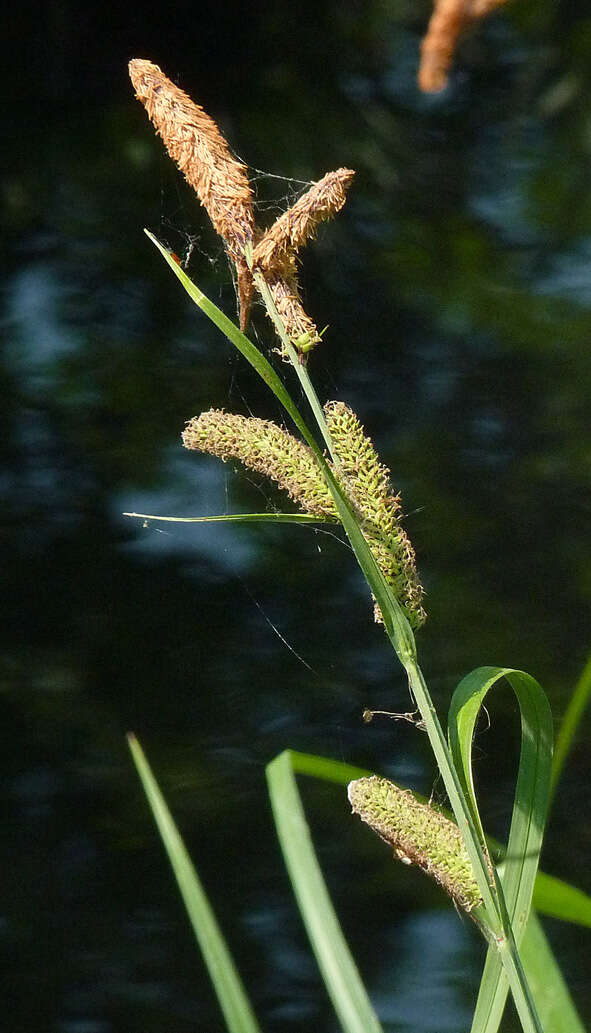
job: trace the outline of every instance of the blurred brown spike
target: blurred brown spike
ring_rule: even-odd
[[[171,156],[205,207],[218,234],[222,237],[237,268],[241,328],[246,325],[252,290],[252,278],[245,256],[245,248],[252,244],[254,229],[253,199],[245,165],[233,159],[226,141],[215,123],[198,104],[167,78],[158,66],[146,60],[134,59],[129,64],[129,74],[138,98],[143,104]]]
[[[438,92],[445,87],[457,40],[467,19],[468,0],[437,0],[428,27],[427,32],[421,44],[421,59],[418,77],[420,89],[426,93]]]
[[[421,45],[421,59],[418,76],[419,87],[424,92],[433,93],[441,90],[446,86],[448,73],[459,36],[466,25],[487,15],[506,0],[435,0],[434,9],[424,38]]]
[[[487,16],[490,12],[507,0],[473,0],[470,9],[470,18],[479,18]]]

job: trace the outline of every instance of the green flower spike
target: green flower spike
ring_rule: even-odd
[[[414,551],[399,523],[400,501],[391,491],[388,470],[379,460],[371,442],[365,435],[356,415],[342,402],[330,402],[325,407],[328,427],[339,462],[333,469],[357,511],[364,536],[386,580],[393,588],[413,627],[420,627],[426,616],[420,604],[423,591],[416,573]],[[272,422],[228,413],[221,410],[210,410],[189,421],[183,434],[184,447],[214,455],[224,460],[237,459],[247,467],[272,479],[303,511],[320,519],[337,522],[340,516],[312,452],[306,445]],[[381,622],[381,615],[376,604],[375,615]]]
[[[189,421],[183,433],[183,442],[186,448],[206,452],[224,460],[237,459],[249,469],[263,474],[275,482],[303,511],[327,520],[339,520],[334,502],[311,451],[306,445],[272,422],[212,409]]]
[[[386,779],[374,776],[353,781],[348,785],[348,797],[354,812],[394,849],[395,855],[405,863],[417,865],[446,891],[456,904],[468,912],[482,903],[478,887],[458,826],[432,807],[418,801],[410,791],[402,790]]]
[[[423,589],[418,577],[414,550],[400,523],[401,513],[400,497],[393,493],[390,482],[390,471],[380,460],[371,441],[366,435],[355,413],[343,402],[329,402],[324,407],[330,435],[340,462],[340,469],[336,472],[361,516],[364,536],[388,584],[392,586],[414,629],[425,623],[426,615],[422,605]],[[374,612],[376,621],[383,622],[377,603]]]

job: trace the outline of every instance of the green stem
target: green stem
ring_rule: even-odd
[[[494,916],[499,918],[499,908],[497,887],[491,879],[486,856],[462,786],[454,765],[449,748],[423,675],[418,663],[411,658],[405,664],[411,693],[419,710],[457,822],[465,842],[486,911],[489,924]],[[499,920],[492,929],[494,935],[501,935],[502,925]]]
[[[491,886],[488,868],[483,849],[450,754],[449,749],[423,676],[415,658],[414,649],[409,649],[397,626],[393,625],[390,629],[386,626],[392,644],[408,674],[410,688],[418,706],[457,821],[465,839],[468,834],[467,847],[475,870],[485,906],[491,914],[498,914],[498,906],[495,899],[495,886]],[[321,432],[334,459],[334,454],[322,407],[305,366],[300,362],[297,352],[288,335],[263,275],[260,271],[255,271],[254,279],[282,343],[298,376],[316,419]]]
[[[521,960],[513,935],[510,923],[509,924],[506,939],[498,948],[501,960],[507,976],[524,1033],[544,1033],[544,1032]]]

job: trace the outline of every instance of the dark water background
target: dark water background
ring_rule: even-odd
[[[251,168],[307,182],[342,164],[358,170],[346,209],[305,253],[302,273],[309,310],[328,332],[310,367],[322,397],[346,399],[360,415],[400,488],[427,595],[429,622],[418,638],[421,661],[442,718],[456,682],[475,665],[495,663],[525,668],[543,682],[558,720],[591,646],[591,235],[591,16],[584,0],[518,0],[465,39],[447,92],[422,98],[415,88],[418,47],[429,5],[402,2],[174,3],[157,10],[110,3],[21,5],[5,18],[1,412],[4,491],[2,661],[2,866],[0,918],[2,1009],[10,1033],[219,1032],[221,1019],[126,752],[124,732],[134,728],[148,753],[201,873],[266,1031],[337,1030],[294,905],[273,830],[263,766],[287,746],[371,767],[428,794],[436,781],[425,737],[408,724],[360,722],[363,707],[409,710],[404,678],[371,614],[366,590],[344,546],[309,528],[262,526],[147,529],[120,516],[123,510],[195,515],[259,509],[281,502],[267,484],[203,457],[183,453],[178,436],[186,420],[211,405],[278,419],[278,406],[184,294],[141,232],[147,225],[181,256],[194,244],[188,272],[232,316],[236,307],[225,257],[202,211],[165,154],[126,78],[130,57],[149,57],[206,107]],[[301,787],[330,890],[386,1032],[440,1033],[468,1030],[483,955],[477,935],[420,876],[392,863],[387,852],[351,819],[342,790],[309,782]],[[552,815],[543,867],[591,892],[588,723],[584,722]],[[479,735],[479,784],[490,830],[502,835],[510,809],[518,743],[516,709],[507,691],[491,707],[492,727]],[[591,1021],[590,931],[546,923],[583,1017]],[[301,185],[256,174],[260,221],[270,220]],[[252,331],[270,340],[260,311]]]

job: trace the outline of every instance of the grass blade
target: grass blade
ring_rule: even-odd
[[[244,514],[230,514],[210,516],[188,517],[162,516],[130,512],[125,512],[121,515],[129,517],[153,521],[168,522],[195,523],[222,522],[270,522],[316,524],[336,522],[321,517],[308,514],[275,513],[271,512]]]
[[[521,955],[530,986],[534,994],[545,1033],[586,1033],[575,1007],[559,967],[536,914],[531,911],[521,946]]]
[[[591,928],[591,897],[581,890],[559,879],[542,872],[537,872],[532,905],[538,913],[585,927]]]
[[[289,753],[292,769],[297,773],[316,778],[322,781],[329,782],[345,786],[351,781],[359,778],[371,776],[374,772],[343,762],[313,754],[304,753],[290,749]]]
[[[453,757],[471,804],[474,822],[484,836],[474,791],[471,755],[475,725],[486,694],[504,676],[514,689],[521,711],[521,750],[512,818],[506,856],[499,871],[514,940],[508,947],[520,963],[514,946],[520,943],[529,915],[549,801],[552,753],[552,719],[547,697],[535,679],[523,672],[497,667],[483,667],[472,672],[460,682],[452,699],[449,718],[449,735]],[[507,978],[501,967],[499,950],[489,947],[472,1029],[495,1033],[500,1023],[508,989]]]
[[[566,760],[572,746],[576,732],[591,698],[591,655],[590,655],[578,680],[566,711],[562,719],[554,753],[552,776],[552,795],[553,797]]]
[[[131,733],[127,740],[139,776],[171,865],[189,918],[204,959],[226,1022],[229,1033],[260,1033],[260,1029],[230,954],[198,876],[139,743]]]
[[[296,783],[290,751],[284,751],[267,766],[267,779],[275,823],[292,886],[322,975],[336,1012],[345,1033],[381,1033],[381,1029],[343,935],[327,891],[315,854]]]
[[[520,955],[529,986],[536,1002],[536,1007],[544,1033],[585,1033],[561,971],[534,910],[530,914],[520,945]],[[504,972],[498,973],[498,961],[496,953],[489,952],[485,966],[472,1030],[497,1030],[502,1019],[507,995],[507,984]]]
[[[235,325],[200,289],[187,275],[168,251],[147,228],[145,233],[161,254],[195,304],[199,307],[247,360],[280,401],[307,442],[318,452],[318,448],[311,432],[276,371],[263,354]]]

